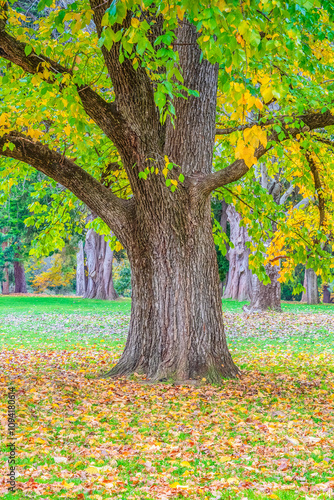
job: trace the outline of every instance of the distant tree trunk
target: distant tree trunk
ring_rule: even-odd
[[[79,250],[77,254],[77,258],[76,279],[76,295],[81,296],[85,295],[86,289],[85,265],[84,258],[84,254],[83,243],[81,240],[79,243]]]
[[[312,269],[306,269],[307,285],[306,289],[307,299],[307,303],[311,305],[314,304],[318,304],[319,302],[318,289],[317,280],[317,276],[314,270]]]
[[[245,243],[250,240],[245,227],[240,226],[241,217],[236,211],[233,205],[229,205],[226,210],[228,219],[230,224],[230,239],[234,246],[234,248],[230,248],[228,253],[229,269],[226,288],[225,287],[224,298],[230,298],[241,301],[248,300],[250,299],[252,290],[252,274],[249,269],[248,262],[250,252]]]
[[[281,312],[281,286],[278,280],[279,274],[279,266],[268,264],[266,267],[266,272],[272,283],[265,285],[258,279],[256,275],[253,275],[252,294],[250,305],[243,308],[245,312],[252,313],[271,311]]]
[[[323,284],[323,303],[331,303],[331,294],[329,288],[327,284]]]
[[[8,295],[9,293],[9,276],[8,265],[5,261],[5,263],[3,271],[3,280],[1,284],[2,286],[2,294],[4,295]],[[8,242],[6,239],[2,244],[2,250],[4,251],[8,246]],[[0,231],[4,234],[6,234],[7,228],[4,228]]]
[[[305,273],[304,277],[303,286],[305,289],[306,290],[302,292],[302,296],[300,302],[302,303],[306,303],[307,301],[307,291],[306,293],[307,287],[307,277],[306,270],[305,268]]]
[[[14,269],[15,289],[15,293],[27,293],[27,288],[26,284],[25,271],[24,266],[22,262],[18,260],[14,260]],[[15,255],[15,258],[18,259],[19,255]]]
[[[8,295],[9,293],[9,274],[8,269],[6,266],[3,271],[4,279],[2,282],[2,294],[4,295]]]
[[[84,297],[93,299],[114,300],[118,298],[118,295],[114,288],[113,282],[112,271],[113,252],[110,248],[109,244],[105,241],[104,236],[97,234],[94,229],[90,229],[86,236],[85,251],[87,258],[88,280],[87,286]]]

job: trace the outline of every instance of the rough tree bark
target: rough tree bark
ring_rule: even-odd
[[[76,293],[78,296],[82,296],[85,294],[86,288],[85,265],[84,260],[84,252],[83,243],[81,240],[79,243],[79,250],[77,254],[76,280]]]
[[[19,260],[19,254],[14,257],[18,260],[14,260],[14,269],[15,289],[15,293],[27,293],[27,288],[26,284],[25,271],[23,263]]]
[[[8,267],[6,266],[3,271],[3,274],[4,278],[2,282],[2,294],[4,295],[8,295],[9,293],[9,276]]]
[[[234,248],[230,248],[228,255],[229,265],[229,269],[227,283],[224,294],[224,298],[230,298],[241,301],[248,300],[251,298],[252,288],[252,274],[249,268],[248,261],[250,250],[246,247],[246,243],[249,239],[246,227],[240,226],[241,216],[238,214],[233,205],[229,205],[227,209],[227,214],[230,225],[230,239],[234,246]]]
[[[329,285],[323,284],[323,303],[331,303],[331,293],[328,286]]]
[[[268,264],[265,269],[267,274],[271,281],[270,284],[265,285],[258,279],[256,275],[253,275],[252,292],[251,302],[249,306],[244,306],[243,308],[245,312],[250,312],[254,313],[268,311],[272,311],[281,312],[281,286],[278,281],[279,273],[279,266]]]
[[[78,85],[78,95],[87,114],[114,144],[118,151],[132,188],[133,196],[130,200],[121,200],[114,193],[65,155],[25,136],[22,132],[9,131],[0,138],[0,154],[29,164],[68,188],[92,210],[105,221],[127,250],[132,270],[132,309],[129,333],[124,353],[109,375],[125,375],[141,371],[154,380],[173,378],[183,380],[204,377],[217,383],[223,377],[235,377],[239,371],[233,362],[227,346],[223,324],[217,263],[211,225],[210,193],[217,188],[240,179],[250,169],[241,158],[217,172],[212,172],[212,161],[215,138],[216,100],[218,76],[218,67],[201,58],[196,29],[184,19],[178,29],[176,43],[185,86],[199,92],[199,97],[191,96],[187,99],[178,98],[174,100],[176,114],[175,127],[169,122],[161,124],[159,113],[154,101],[154,86],[145,68],[140,65],[136,70],[129,58],[120,63],[120,42],[114,43],[109,51],[103,45],[101,51],[111,80],[115,99],[110,104],[86,84]],[[52,74],[71,74],[73,70],[32,51],[26,56],[24,45],[5,31],[6,15],[0,25],[0,56],[27,72],[36,74],[44,61],[48,63],[48,82],[53,83]],[[330,112],[308,114],[300,117],[309,130],[334,124],[334,117]],[[111,6],[111,0],[89,0],[99,38],[102,31],[101,22],[106,10]],[[185,180],[173,194],[167,185],[163,173],[166,155],[177,166],[168,175],[176,180],[182,170]],[[286,137],[295,137],[300,131],[300,127],[287,126]],[[122,25],[114,28],[126,30],[131,24],[132,13],[128,13]],[[139,179],[139,173],[152,168],[158,173],[148,176],[147,180]],[[152,37],[161,35],[159,18],[152,26]],[[261,143],[253,155],[258,159],[268,151]],[[271,129],[267,143],[280,140],[276,131]],[[7,141],[13,144],[14,148],[2,148]]]
[[[104,236],[97,234],[94,229],[89,229],[86,236],[85,246],[84,250],[87,257],[86,263],[88,272],[88,279],[84,296],[84,298],[108,300],[115,300],[118,298],[118,294],[114,288],[112,270],[113,252],[110,248],[109,244],[105,241]]]
[[[317,276],[314,270],[312,269],[306,269],[307,284],[306,289],[307,303],[311,305],[314,304],[318,304],[319,302],[318,286],[317,281]]]

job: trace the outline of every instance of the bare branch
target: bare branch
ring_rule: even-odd
[[[293,208],[295,210],[302,208],[304,209],[307,208],[311,201],[313,201],[313,199],[312,197],[308,197],[301,200],[301,201],[296,204]]]
[[[70,190],[92,210],[98,214],[108,225],[126,247],[129,241],[132,216],[132,201],[120,199],[116,196],[107,188],[79,166],[74,161],[51,149],[39,142],[36,142],[20,133],[16,132],[9,132],[0,138],[0,156],[8,157],[21,161],[30,165]],[[12,150],[8,147],[8,143],[14,144],[14,149]]]
[[[284,194],[281,197],[279,201],[279,205],[283,205],[287,200],[289,197],[294,191],[295,187],[291,184]]]

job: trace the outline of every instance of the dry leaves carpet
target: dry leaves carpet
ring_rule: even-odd
[[[77,309],[70,311],[57,303],[58,311],[21,307],[16,314],[13,308],[1,310],[0,392],[1,400],[0,496],[4,498],[77,499],[174,499],[183,498],[206,499],[305,499],[334,498],[334,310],[288,311],[282,314],[267,314],[248,317],[233,306],[225,316],[232,354],[244,372],[237,381],[225,381],[221,387],[211,387],[203,380],[199,386],[175,386],[167,383],[152,385],[137,375],[133,379],[109,380],[95,378],[113,365],[122,351],[124,340],[121,329],[126,327],[129,310],[85,309],[78,314],[86,324],[85,330],[75,323],[78,319]],[[7,426],[7,388],[10,382],[15,386],[17,402],[17,493],[7,493],[6,476],[8,471]],[[63,339],[54,328],[55,323],[66,325],[67,320],[71,326]],[[109,332],[96,328],[97,316],[102,324],[110,324]],[[117,330],[114,317],[119,318],[123,328]]]

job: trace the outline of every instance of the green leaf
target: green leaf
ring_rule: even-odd
[[[25,55],[28,56],[30,55],[33,49],[32,46],[28,45],[26,45],[24,49]]]

